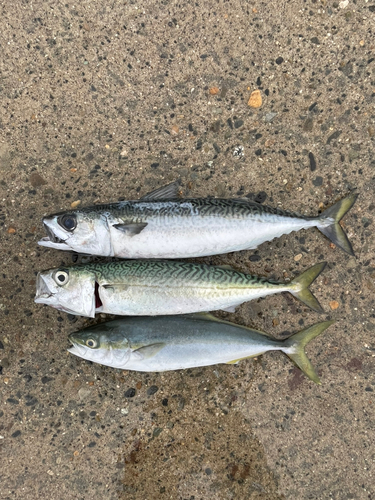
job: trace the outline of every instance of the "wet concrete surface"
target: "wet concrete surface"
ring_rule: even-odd
[[[374,238],[375,44],[374,33],[375,3],[370,1],[222,2],[61,2],[24,1],[5,3],[1,6],[0,111],[1,278],[0,285],[0,419],[1,481],[0,498],[81,499],[101,498],[116,499],[374,499],[374,425],[375,287]],[[88,363],[67,353],[67,334],[90,322],[34,303],[36,272],[72,261],[72,255],[36,246],[43,233],[41,216],[69,208],[75,201],[84,204],[135,198],[178,177],[189,196],[241,196],[313,216],[356,188],[360,198],[342,222],[356,251],[355,259],[334,248],[317,230],[301,231],[264,244],[256,250],[203,259],[214,264],[230,264],[245,271],[276,278],[291,277],[324,258],[329,264],[312,288],[327,312],[319,316],[288,296],[274,296],[240,306],[235,314],[218,315],[281,337],[321,320],[333,318],[338,322],[308,347],[308,352],[323,381],[320,387],[307,380],[284,355],[275,352],[232,366],[220,366],[160,374],[120,371]],[[251,93],[259,89],[263,104],[257,108],[248,105]]]

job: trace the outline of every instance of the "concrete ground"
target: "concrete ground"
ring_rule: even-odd
[[[371,0],[218,1],[42,1],[19,0],[2,3],[0,39],[0,209],[2,270],[0,280],[0,499],[176,499],[180,500],[263,499],[374,499],[374,389],[375,323],[374,300],[375,3]],[[269,205],[313,215],[356,189],[360,198],[343,222],[357,257],[353,258],[339,250],[315,229],[283,236],[252,251],[201,259],[206,262],[231,264],[245,271],[276,278],[290,277],[324,259],[328,266],[312,287],[326,312],[319,316],[289,296],[274,296],[240,306],[235,314],[218,314],[238,323],[253,326],[280,337],[330,317],[337,323],[309,346],[307,351],[323,382],[319,387],[304,377],[283,354],[275,352],[232,366],[220,366],[160,374],[119,371],[89,363],[67,353],[67,334],[90,322],[34,303],[36,272],[72,261],[72,255],[36,246],[44,233],[41,216],[78,204],[133,199],[178,177],[189,196],[246,196]],[[253,100],[247,103],[254,90],[259,90],[262,104]]]

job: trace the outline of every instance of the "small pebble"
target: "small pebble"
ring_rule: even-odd
[[[16,233],[16,229],[14,227],[10,226],[7,231],[9,234],[14,234]]]
[[[322,186],[323,182],[323,178],[321,176],[317,176],[312,182],[314,186],[319,187],[317,186]]]
[[[209,93],[212,95],[217,95],[219,92],[219,88],[215,87],[213,87],[209,89]]]
[[[177,125],[173,125],[171,130],[171,134],[173,135],[177,135],[179,132],[179,127]]]
[[[260,90],[256,90],[252,92],[249,99],[248,104],[250,107],[257,108],[261,107],[262,103],[262,99]]]
[[[34,188],[37,187],[39,187],[47,184],[47,183],[40,174],[36,172],[32,172],[29,177],[29,180],[31,184]]]
[[[153,385],[147,389],[147,395],[151,396],[151,395],[155,394],[158,390],[158,387],[155,385]]]
[[[355,258],[353,257],[351,258],[347,261],[346,266],[348,269],[352,269],[356,267],[357,266],[357,262]]]
[[[81,388],[78,390],[78,394],[80,401],[84,401],[86,399],[91,395],[91,390],[89,389]]]
[[[256,254],[255,255],[251,255],[249,258],[250,261],[252,262],[256,262],[261,260],[261,256]]]
[[[272,122],[273,120],[277,115],[278,114],[274,112],[270,112],[266,114],[264,118],[264,121],[268,123]]]
[[[159,428],[155,428],[153,432],[153,437],[158,437],[161,433],[163,430],[162,428],[158,427]]]
[[[126,398],[133,398],[135,396],[136,392],[137,391],[133,388],[129,388],[125,393],[126,394],[124,394]]]
[[[316,161],[314,156],[312,152],[309,152],[309,157],[310,169],[311,171],[315,171],[316,169]]]
[[[336,301],[334,300],[329,303],[331,309],[334,310],[338,308],[339,307],[339,303]]]
[[[81,204],[81,200],[77,200],[71,203],[71,208],[75,209],[76,208]]]
[[[298,254],[294,256],[294,259],[297,263],[300,259],[301,261],[302,255],[302,254]]]

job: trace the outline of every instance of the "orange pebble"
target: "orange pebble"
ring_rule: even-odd
[[[338,308],[339,307],[339,303],[336,301],[334,300],[329,303],[331,309],[334,310]]]
[[[255,108],[259,108],[262,104],[262,99],[260,90],[256,90],[251,93],[248,103],[249,106]]]

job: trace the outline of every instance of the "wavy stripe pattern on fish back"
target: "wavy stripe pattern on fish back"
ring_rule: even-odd
[[[281,284],[281,283],[261,277],[253,276],[233,270],[201,264],[178,262],[138,261],[125,262],[91,263],[80,267],[88,271],[94,272],[98,278],[110,282],[123,282],[134,281],[146,283],[156,282],[159,286],[164,284],[173,285],[174,282],[179,285],[190,286],[209,286],[216,285],[220,287],[235,287],[263,286]]]
[[[196,199],[177,200],[147,201],[127,201],[115,203],[97,205],[80,209],[80,213],[97,212],[106,213],[118,216],[125,219],[132,219],[139,216],[142,220],[149,218],[160,217],[190,217],[193,215],[205,217],[215,217],[215,216],[241,219],[254,216],[270,215],[283,216],[293,218],[300,218],[308,220],[312,218],[277,208],[262,205],[249,201],[238,199],[231,199],[200,198]]]

